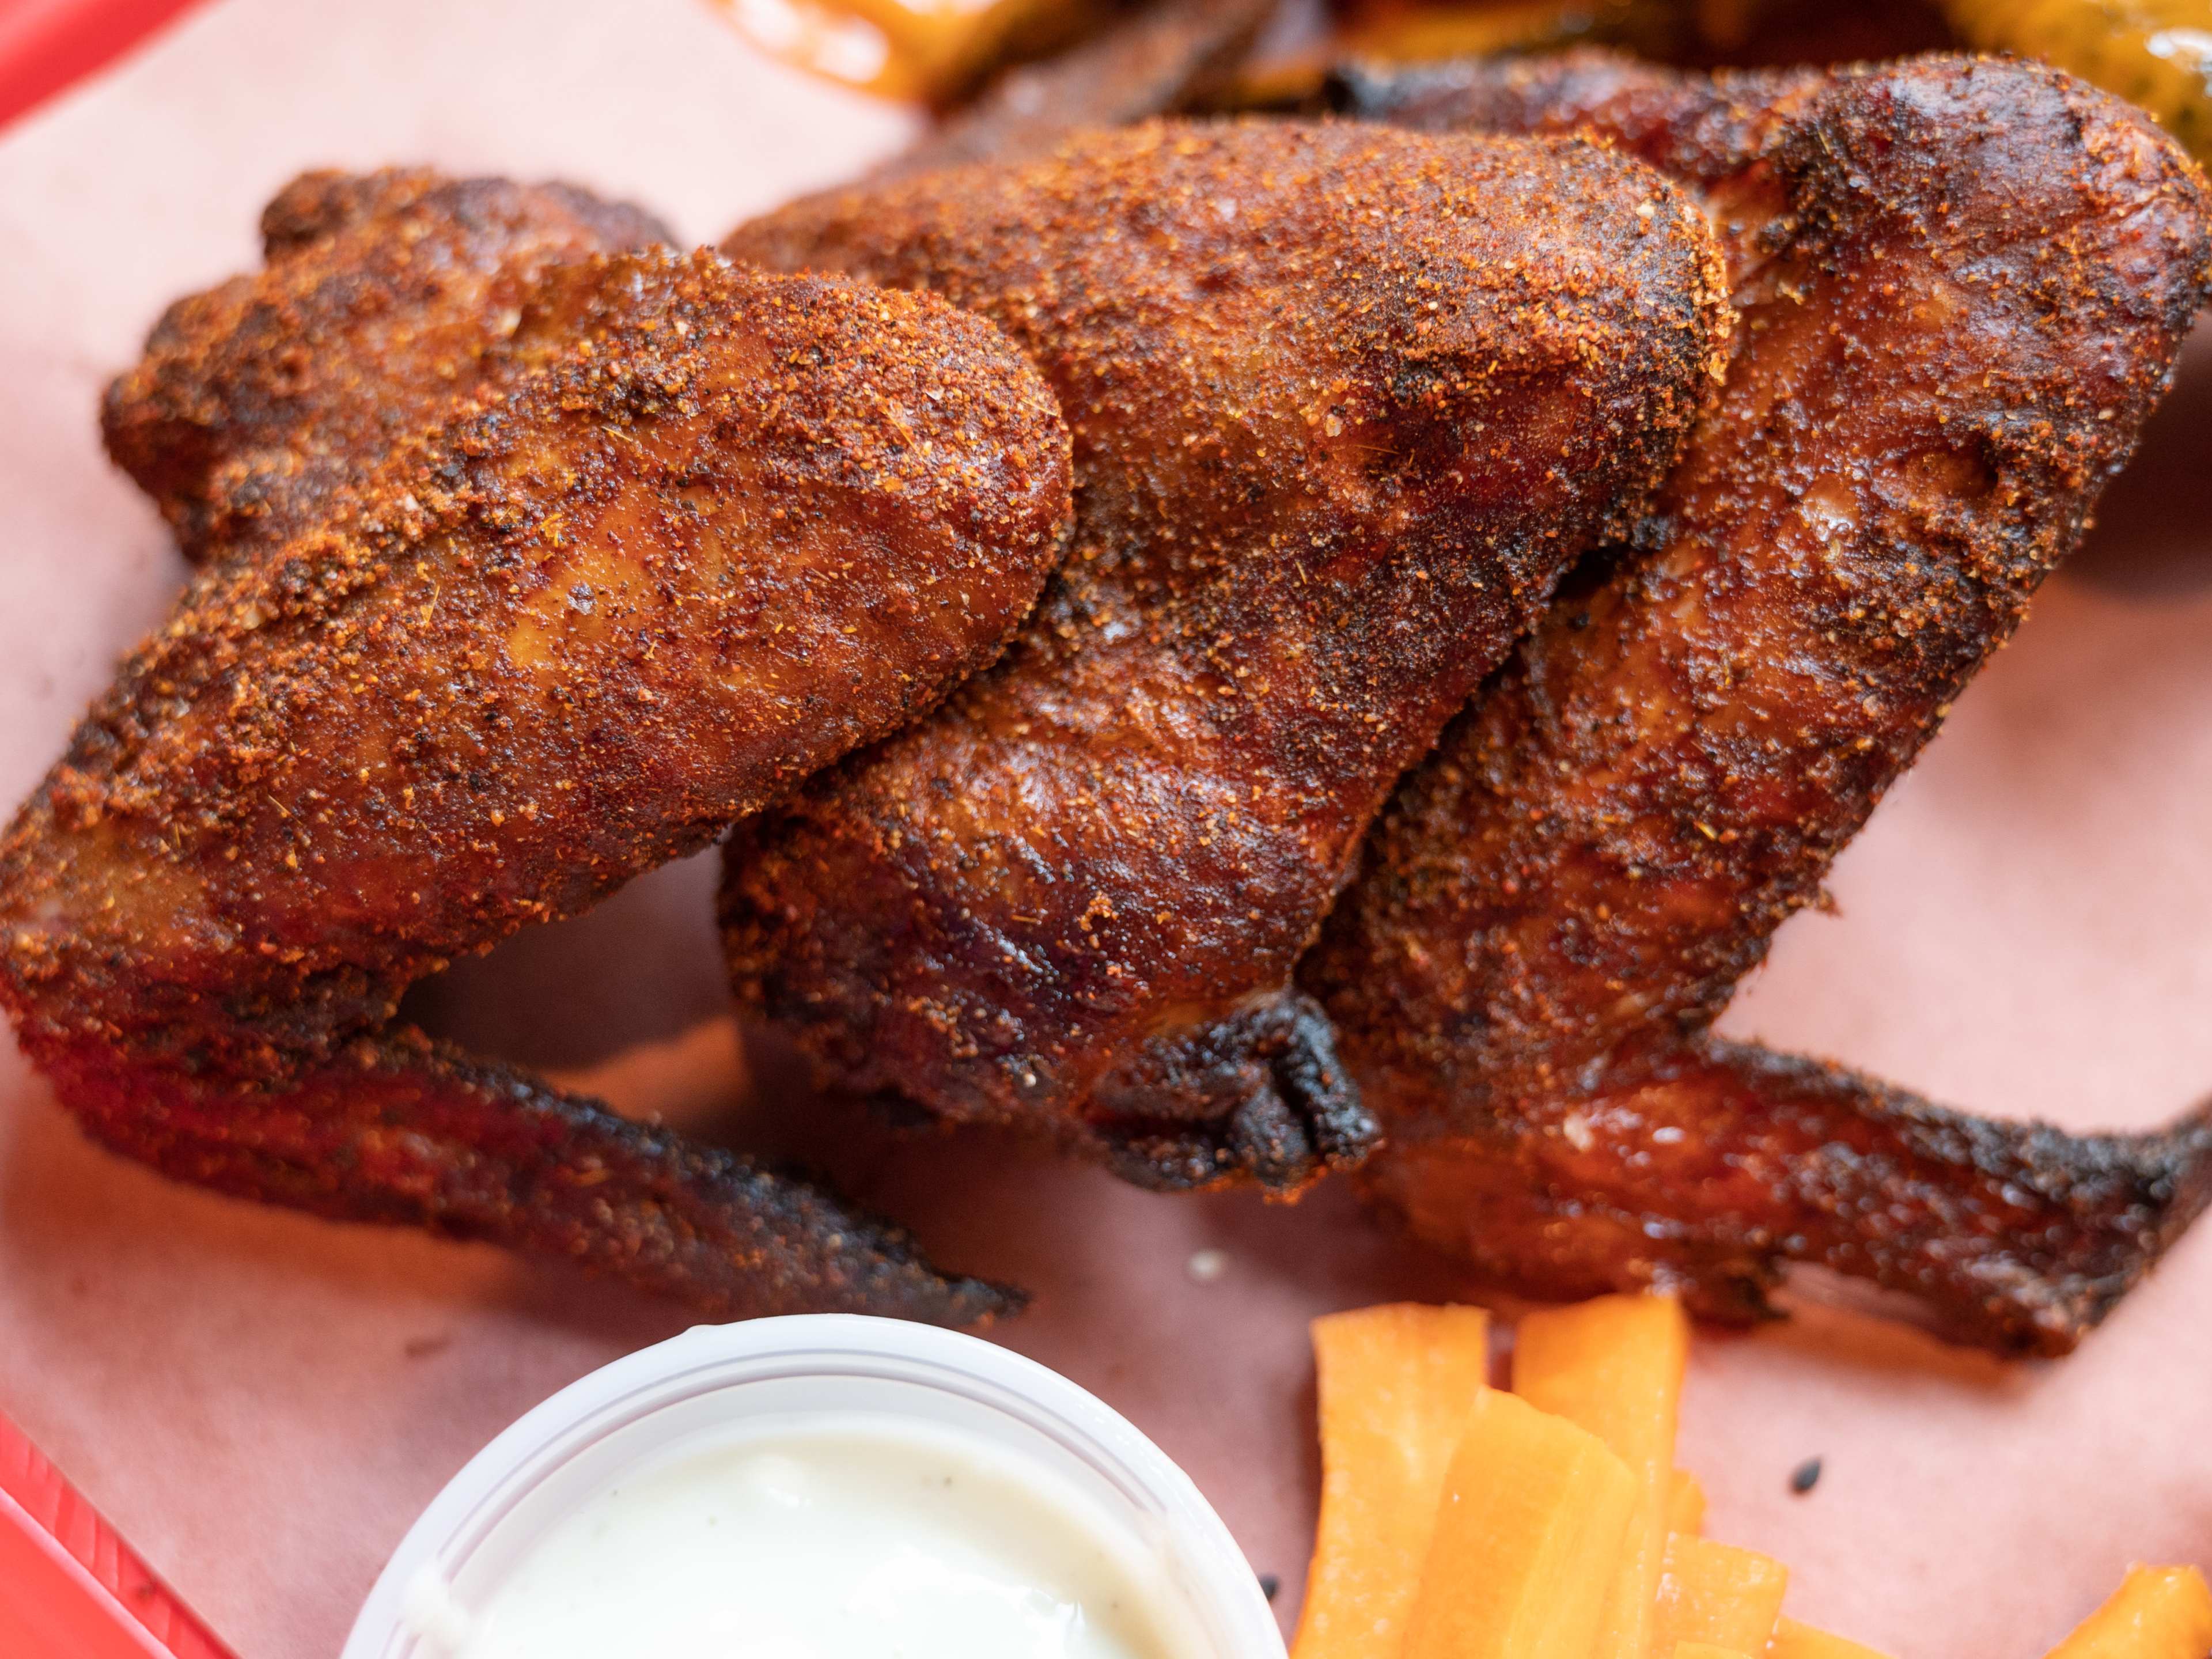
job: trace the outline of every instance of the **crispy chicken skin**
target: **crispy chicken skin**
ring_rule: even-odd
[[[523,185],[496,179],[453,180],[422,169],[361,175],[311,172],[284,188],[263,213],[265,268],[173,304],[150,334],[143,360],[109,386],[102,412],[110,456],[155,500],[188,558],[198,562],[228,550],[274,550],[325,520],[333,492],[359,483],[392,447],[457,411],[459,399],[490,391],[529,371],[510,337],[531,281],[551,263],[668,241],[667,230],[644,211],[561,184]]]
[[[743,1160],[646,1128],[390,1024],[405,984],[528,923],[574,914],[645,869],[696,849],[819,767],[906,722],[1000,649],[1061,553],[1070,512],[1069,437],[1047,386],[992,328],[932,298],[744,270],[712,254],[653,251],[562,266],[520,299],[513,335],[545,363],[497,403],[401,446],[321,525],[262,556],[214,562],[132,659],[0,842],[0,990],[26,1051],[99,1139],[184,1179],[336,1217],[397,1221],[570,1255],[722,1314],[841,1308],[967,1323],[1006,1304],[993,1286],[938,1277],[897,1234]]]
[[[273,264],[362,223],[379,222],[387,236],[404,228],[399,222],[410,211],[427,206],[420,228],[434,233],[441,222],[495,228],[501,221],[527,231],[534,223],[557,238],[573,239],[587,252],[635,250],[670,243],[672,233],[656,216],[633,204],[601,198],[590,191],[557,180],[521,186],[497,178],[454,181],[430,169],[403,167],[359,175],[335,170],[313,170],[296,177],[265,205],[258,223],[266,261]]]
[[[1785,1260],[1811,1261],[1916,1296],[1953,1336],[2002,1349],[2063,1352],[2103,1316],[2212,1194],[2212,1130],[2200,1119],[2160,1135],[2086,1138],[1964,1117],[1847,1073],[1704,1036],[1782,920],[1814,897],[1825,871],[2077,539],[2103,481],[2125,460],[2207,289],[2207,218],[2202,175],[2135,111],[2062,75],[2024,64],[1941,57],[1859,70],[1704,78],[1583,54],[1544,64],[1478,64],[1349,83],[1356,109],[1424,127],[1598,131],[1696,187],[1724,234],[1741,326],[1722,401],[1697,432],[1636,547],[1572,584],[1503,673],[1396,795],[1301,980],[1329,1009],[1348,1065],[1392,1140],[1365,1179],[1419,1231],[1527,1288],[1565,1296],[1656,1282],[1684,1287],[1709,1314],[1755,1316]]]
[[[1594,1075],[1468,1134],[1395,1139],[1368,1165],[1373,1188],[1422,1237],[1466,1257],[1486,1277],[1527,1294],[1565,1300],[1654,1285],[1680,1290],[1703,1316],[1734,1323],[1771,1316],[1771,1296],[1785,1261],[1806,1261],[1905,1294],[1948,1338],[2009,1353],[2063,1354],[2100,1320],[2203,1208],[2212,1134],[2201,1122],[2166,1135],[2078,1135],[1954,1111],[1831,1064],[1698,1034],[1608,1056]]]
[[[1043,1129],[1146,1183],[1185,1188],[1247,1176],[1284,1193],[1365,1152],[1374,1125],[1341,1077],[1324,1020],[1288,981],[1382,799],[1530,621],[1567,561],[1628,520],[1669,462],[1717,374],[1726,307],[1703,220],[1654,173],[1583,143],[1432,139],[1343,125],[1163,124],[1076,139],[1049,163],[966,170],[800,204],[736,232],[727,250],[776,267],[829,269],[938,292],[999,322],[1045,369],[1075,431],[1078,519],[1073,554],[1006,659],[935,713],[739,831],[729,848],[723,924],[740,1003],[798,1040],[838,1087],[902,1097],[945,1116]]]

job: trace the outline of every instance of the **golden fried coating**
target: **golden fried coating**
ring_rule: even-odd
[[[403,447],[322,526],[261,556],[212,564],[136,655],[0,842],[0,988],[26,1050],[100,1139],[184,1178],[332,1215],[400,1221],[574,1255],[720,1313],[840,1307],[967,1322],[1004,1305],[992,1286],[938,1278],[902,1239],[801,1187],[389,1027],[405,984],[528,923],[574,914],[647,867],[696,850],[829,761],[906,722],[998,652],[1059,557],[1070,514],[1069,438],[1048,387],[993,329],[932,299],[743,270],[713,255],[646,252],[561,267],[521,300],[513,332],[547,364],[498,402]]]
[[[1103,31],[1047,59],[1008,69],[964,107],[940,122],[914,145],[870,174],[870,184],[879,184],[950,167],[988,161],[1001,164],[1043,157],[1078,130],[1126,125],[1181,109],[1240,61],[1274,10],[1274,0],[1147,0],[1120,16]]]
[[[326,519],[333,493],[361,482],[395,445],[458,413],[459,400],[493,391],[533,367],[515,356],[509,336],[531,282],[550,263],[668,241],[668,232],[647,213],[563,185],[523,185],[493,179],[453,180],[422,169],[359,175],[312,172],[285,187],[262,216],[266,267],[172,305],[151,334],[142,362],[110,386],[102,412],[109,454],[155,500],[188,558],[199,562],[228,550],[273,550]]]
[[[1581,54],[1550,64],[1476,64],[1352,86],[1358,108],[1421,125],[1546,131],[1592,127],[1696,186],[1727,235],[1740,340],[1718,409],[1700,425],[1636,548],[1572,583],[1513,662],[1398,793],[1301,979],[1330,1010],[1348,1063],[1393,1140],[1368,1177],[1424,1233],[1544,1292],[1672,1282],[1721,1316],[1755,1313],[1784,1259],[1809,1260],[1917,1295],[1951,1334],[1995,1346],[2062,1352],[2093,1325],[2212,1194],[2212,1133],[2196,1123],[2160,1137],[2073,1139],[2045,1127],[1979,1123],[1844,1073],[1700,1036],[1980,665],[2014,629],[2040,580],[2075,544],[2103,481],[2125,460],[2207,289],[2208,228],[2202,175],[2135,111],[2034,65],[1940,57],[1844,73],[1696,77]]]
[[[1079,506],[1074,553],[1006,659],[932,715],[739,831],[729,848],[725,935],[742,1003],[796,1037],[840,1087],[898,1095],[946,1116],[1041,1128],[1151,1184],[1187,1188],[1248,1175],[1284,1193],[1364,1152],[1374,1126],[1345,1085],[1318,1012],[1287,982],[1376,808],[1539,608],[1566,561],[1626,522],[1668,465],[1717,373],[1726,308],[1702,218],[1656,175],[1587,144],[1425,138],[1346,126],[1164,124],[1079,138],[1048,164],[969,169],[805,204],[740,229],[727,249],[776,267],[833,269],[939,293],[999,322],[1042,366],[1074,428]]]

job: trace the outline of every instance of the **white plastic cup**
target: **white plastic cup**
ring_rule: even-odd
[[[500,1434],[454,1477],[405,1534],[362,1607],[343,1650],[343,1659],[429,1659],[440,1650],[422,1640],[411,1612],[429,1598],[475,1612],[550,1529],[640,1467],[763,1418],[793,1425],[811,1415],[892,1417],[968,1433],[1072,1485],[1099,1517],[1162,1565],[1161,1579],[1215,1659],[1285,1659],[1282,1638],[1255,1576],[1218,1516],[1182,1471],[1128,1421],[1074,1382],[1027,1358],[972,1337],[895,1320],[829,1315],[770,1318],[695,1329],[608,1365],[562,1390]]]

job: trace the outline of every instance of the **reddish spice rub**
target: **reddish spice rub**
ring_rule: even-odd
[[[668,241],[668,232],[648,214],[562,184],[525,185],[492,178],[454,181],[419,168],[361,175],[311,172],[285,187],[262,216],[266,267],[173,304],[149,337],[144,359],[108,387],[102,424],[110,455],[155,500],[188,558],[199,562],[228,550],[273,549],[323,521],[332,492],[360,482],[394,445],[458,411],[458,400],[492,390],[527,371],[509,339],[531,282],[550,263]]]
[[[1383,795],[1533,617],[1566,562],[1626,522],[1664,471],[1717,374],[1726,308],[1703,219],[1653,173],[1583,143],[1429,138],[1347,126],[1164,124],[1077,138],[1048,163],[971,169],[808,202],[739,229],[728,251],[778,267],[830,269],[937,292],[1000,323],[1044,368],[1075,430],[1079,515],[1073,554],[1006,659],[937,712],[739,831],[728,853],[723,923],[740,1000],[805,1047],[839,1087],[896,1095],[945,1115],[1041,1129],[1147,1183],[1188,1188],[1248,1176],[1285,1194],[1365,1152],[1374,1125],[1344,1081],[1319,1012],[1287,982]]]
[[[1008,1305],[994,1286],[937,1276],[901,1235],[744,1160],[647,1128],[390,1024],[405,984],[528,923],[574,914],[647,867],[695,850],[820,766],[908,720],[1000,649],[1059,556],[1070,511],[1068,434],[1046,386],[990,327],[933,299],[741,270],[714,255],[642,252],[562,267],[524,301],[513,332],[547,364],[498,404],[402,446],[321,526],[264,556],[211,564],[125,668],[0,842],[0,991],[25,1048],[94,1137],[183,1179],[335,1217],[399,1222],[568,1255],[721,1315],[835,1308],[968,1323]]]
[[[1682,1288],[1708,1315],[1757,1317],[1785,1261],[1813,1261],[1915,1296],[1950,1336],[2000,1349],[2062,1353],[2099,1321],[2212,1195],[2212,1127],[2201,1116],[2160,1135],[2087,1137],[1969,1118],[1848,1073],[1705,1035],[1781,921],[1813,898],[1829,865],[2077,539],[2102,483],[2125,460],[2206,291],[2208,230],[2202,175],[2136,111],[2064,76],[2026,64],[1936,57],[1874,70],[1701,78],[1582,53],[1544,64],[1477,63],[1351,84],[1357,109],[1423,126],[1597,131],[1698,189],[1724,235],[1741,325],[1722,401],[1695,435],[1635,548],[1577,579],[1496,682],[1401,789],[1367,845],[1364,866],[1300,975],[1336,1021],[1346,1060],[1392,1139],[1365,1178],[1418,1231],[1521,1288],[1564,1297],[1655,1282]]]

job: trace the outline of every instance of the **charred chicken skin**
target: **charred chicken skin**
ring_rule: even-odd
[[[2101,484],[2126,459],[2207,289],[2207,204],[2202,175],[2136,112],[2063,76],[2025,64],[1938,58],[1840,73],[1697,77],[1596,55],[1349,78],[1352,106],[1371,118],[1448,131],[1595,131],[1695,190],[1724,236],[1740,326],[1726,384],[1632,546],[1578,580],[1390,805],[1301,981],[1330,1011],[1346,1060],[1391,1141],[1363,1178],[1422,1234],[1523,1289],[1562,1297],[1658,1282],[1725,1319],[1759,1316],[1785,1261],[1813,1261],[1916,1297],[1949,1335],[2002,1349],[2061,1353],[2092,1328],[2212,1196],[2212,1124],[2200,1115],[2165,1133],[2084,1137],[1967,1117],[1839,1069],[1711,1037],[1708,1027],[1972,675],[2015,628],[2037,585],[2076,543]]]
[[[418,168],[365,175],[310,173],[285,188],[263,214],[265,268],[174,304],[153,331],[142,362],[110,386],[102,428],[112,458],[155,500],[189,559],[281,546],[325,520],[333,493],[360,483],[390,449],[455,412],[459,403],[526,374],[532,366],[514,339],[524,299],[538,273],[557,262],[666,242],[670,234],[651,215],[564,185],[525,185],[492,178],[454,181]]]
[[[933,299],[738,270],[712,252],[601,255],[544,272],[501,333],[540,365],[493,403],[396,446],[313,527],[256,555],[214,560],[135,656],[0,842],[0,992],[25,1049],[96,1139],[181,1179],[333,1217],[407,1223],[576,1258],[720,1314],[840,1308],[969,1323],[1006,1305],[994,1286],[935,1274],[901,1235],[747,1161],[641,1126],[392,1024],[406,984],[527,924],[575,913],[647,868],[696,849],[819,767],[904,723],[998,652],[1060,556],[1070,512],[1068,435],[1048,387],[990,327]]]
[[[1538,610],[1565,563],[1638,511],[1714,383],[1727,312],[1703,217],[1651,171],[1583,142],[1431,138],[1345,125],[1164,124],[1079,137],[1043,164],[975,167],[805,203],[739,229],[726,250],[775,268],[830,270],[938,293],[999,323],[1044,368],[1074,430],[1078,517],[1073,555],[1006,659],[934,713],[739,830],[727,849],[724,929],[740,1003],[808,1049],[836,1086],[913,1102],[943,1117],[1040,1129],[1150,1185],[1188,1188],[1244,1176],[1285,1194],[1366,1152],[1375,1125],[1345,1082],[1319,1011],[1288,982],[1376,808]]]

